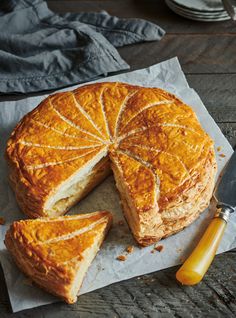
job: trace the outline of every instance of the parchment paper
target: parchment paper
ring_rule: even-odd
[[[126,224],[118,226],[118,221],[123,219],[122,213],[119,202],[119,197],[115,186],[113,176],[107,179],[79,204],[70,211],[70,213],[89,212],[101,209],[111,210],[114,216],[114,225],[96,258],[89,269],[83,284],[80,295],[113,283],[173,266],[179,264],[189,254],[209,222],[212,213],[207,209],[197,221],[180,233],[161,241],[165,249],[161,252],[150,253],[154,246],[141,249],[137,247]],[[177,95],[187,103],[192,106],[206,131],[215,141],[215,147],[222,147],[221,152],[217,152],[218,170],[218,175],[233,152],[230,145],[204,106],[196,92],[190,89],[176,57],[145,69],[105,78],[97,81],[122,81],[145,86],[160,87]],[[31,285],[24,275],[20,272],[12,261],[10,256],[6,250],[3,242],[6,231],[11,221],[24,218],[18,207],[13,193],[8,184],[6,164],[1,155],[0,166],[0,215],[6,219],[6,224],[0,227],[0,259],[4,272],[12,307],[14,312],[58,301],[58,299]],[[23,100],[0,103],[1,154],[4,150],[6,141],[15,125],[23,115],[39,104],[39,102],[47,96],[27,98]],[[218,251],[220,253],[236,247],[236,215],[232,215],[231,219]],[[128,256],[126,262],[121,262],[115,259],[118,255],[122,254],[128,245],[135,245],[134,252]],[[220,153],[225,154],[225,158],[219,157]]]

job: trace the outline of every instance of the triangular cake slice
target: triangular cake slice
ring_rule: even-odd
[[[110,212],[102,211],[92,213],[68,216],[64,216],[53,218],[42,218],[34,220],[23,220],[14,222],[6,233],[5,242],[6,247],[11,253],[16,263],[23,272],[39,286],[45,289],[49,292],[64,299],[68,303],[74,303],[77,299],[77,295],[87,270],[97,253],[112,222],[112,216]]]

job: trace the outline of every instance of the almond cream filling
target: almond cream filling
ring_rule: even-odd
[[[54,216],[58,216],[64,214],[71,207],[90,191],[95,186],[99,183],[109,174],[110,170],[107,166],[103,169],[102,164],[104,165],[106,162],[105,158],[107,154],[107,148],[104,149],[86,165],[71,177],[63,183],[60,187],[56,189],[54,195],[51,195],[46,203],[45,202],[44,213],[47,215]]]

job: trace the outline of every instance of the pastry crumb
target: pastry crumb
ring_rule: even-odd
[[[23,284],[30,286],[34,285],[33,284],[32,280],[28,278],[27,278],[23,280]]]
[[[126,248],[126,252],[130,254],[134,251],[134,246],[131,245]]]
[[[153,250],[151,250],[152,255],[155,251],[154,248]]]
[[[161,252],[164,248],[164,246],[162,245],[157,245],[159,246],[155,246],[154,248],[156,251]]]
[[[128,258],[124,255],[119,255],[118,257],[117,255],[117,260],[122,261],[124,261]]]
[[[222,147],[220,146],[219,146],[216,148],[218,152],[221,151]]]
[[[219,155],[219,156],[223,158],[227,156],[226,155],[222,153]]]
[[[2,217],[0,217],[0,225],[4,225],[5,223],[5,219]]]
[[[123,220],[119,220],[118,223],[119,226],[123,226],[124,225],[124,221]]]

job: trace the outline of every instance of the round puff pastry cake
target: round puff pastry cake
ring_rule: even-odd
[[[203,130],[193,110],[172,94],[157,88],[147,88],[116,82],[85,85],[71,92],[58,93],[47,98],[37,107],[23,118],[13,132],[8,142],[6,154],[10,169],[10,180],[20,206],[28,216],[33,217],[62,215],[108,175],[112,169],[120,195],[125,216],[136,240],[142,245],[148,245],[176,232],[193,222],[208,205],[213,191],[216,163],[212,139]]]

